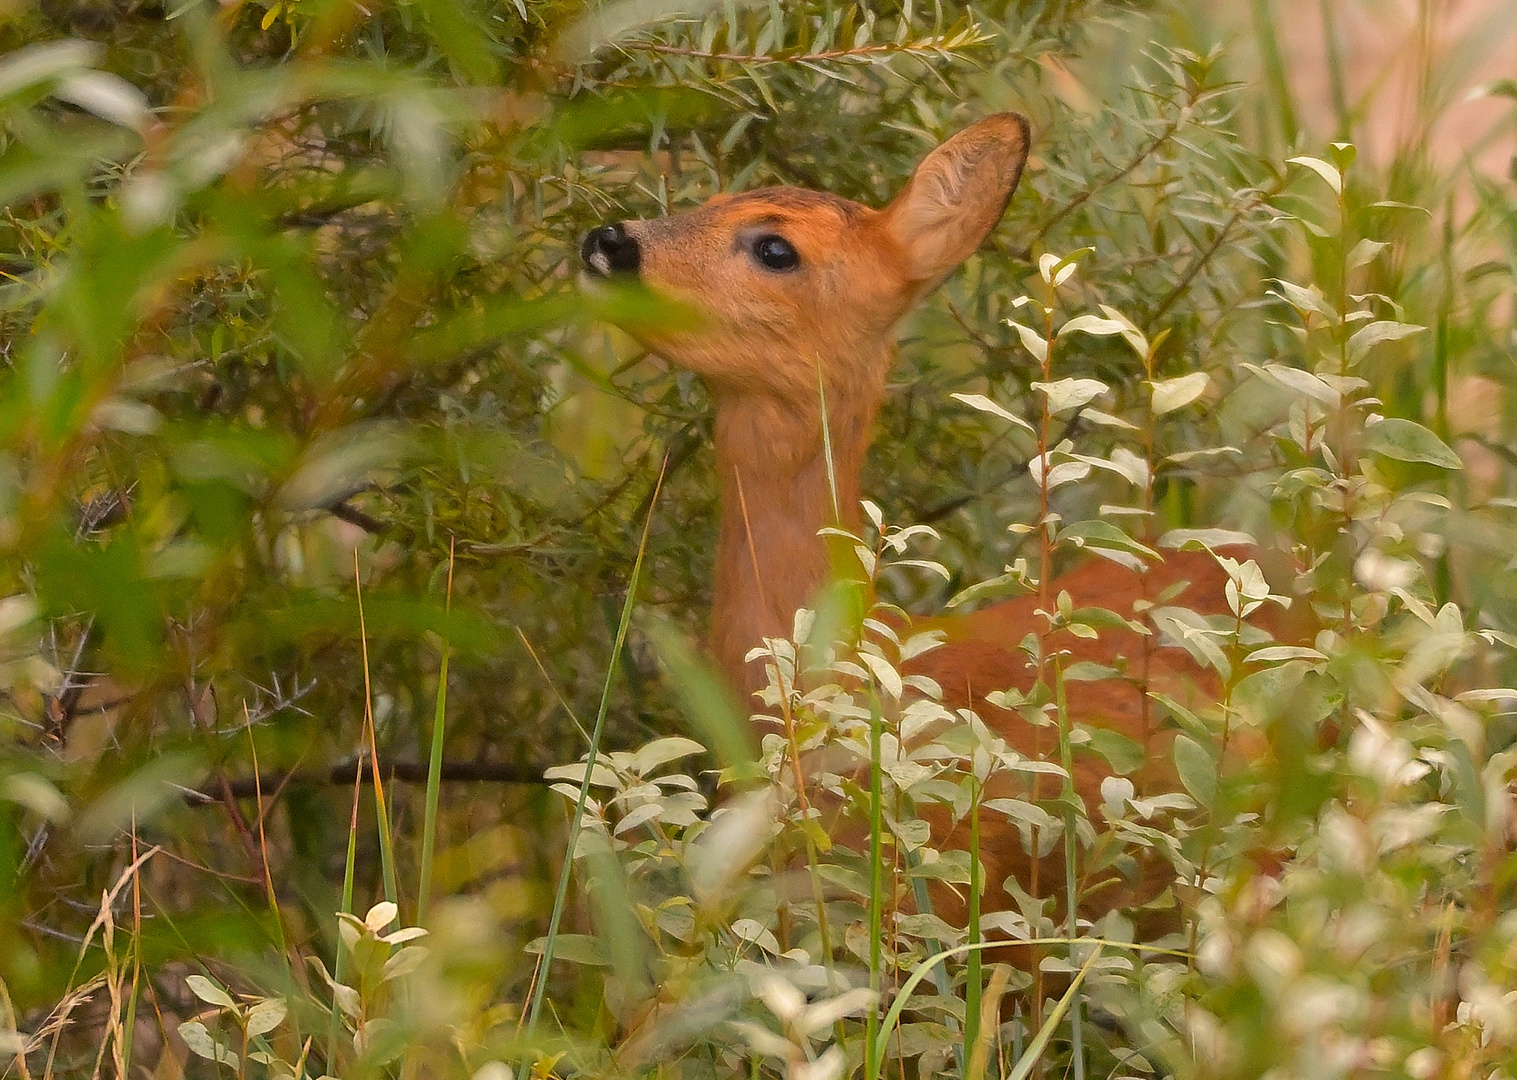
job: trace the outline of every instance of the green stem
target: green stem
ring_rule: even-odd
[[[1324,30],[1325,45],[1331,95],[1336,121],[1336,140],[1347,141],[1351,136],[1351,118],[1347,98],[1341,38],[1337,23],[1336,0],[1319,0]]]
[[[1445,205],[1441,250],[1443,286],[1437,317],[1434,354],[1431,378],[1436,396],[1433,431],[1447,445],[1450,441],[1448,412],[1450,329],[1455,287],[1454,248],[1454,202],[1451,194]],[[1435,599],[1440,607],[1452,598],[1452,573],[1447,544],[1437,558],[1434,570]],[[1445,497],[1452,499],[1452,474],[1444,472]]]
[[[440,793],[440,775],[444,745],[446,702],[450,648],[448,638],[443,636],[427,781],[420,877],[417,907],[417,923],[424,923],[429,909]],[[451,616],[451,600],[454,559],[454,546],[451,539],[445,603],[445,620]]]
[[[883,723],[877,688],[870,688],[870,885],[869,908],[870,956],[870,988],[878,1002],[882,984],[883,881],[883,828],[881,740]],[[866,1026],[866,1075],[876,1075],[879,1069],[879,1011],[876,1003],[868,1012]]]
[[[919,964],[903,984],[885,1017],[884,1023],[877,1037],[879,1043],[875,1061],[882,1061],[886,1039],[908,1005],[915,989],[945,961],[970,952],[1012,947],[1035,947],[1068,943],[1065,938],[1033,938],[1020,940],[1001,940],[962,945],[933,954]],[[1161,955],[1185,956],[1181,951],[1143,946],[1103,939],[1088,939],[1083,943],[1092,947],[1092,952],[1074,978],[1068,990],[1045,1022],[1007,1080],[1023,1080],[1046,1046],[1053,1030],[1062,1018],[1069,1002],[1106,947],[1153,953]],[[879,1080],[878,1074],[865,1072],[864,1080]]]
[[[1067,911],[1066,932],[1070,940],[1070,963],[1075,964],[1077,953],[1076,940],[1078,936],[1077,819],[1074,803],[1077,797],[1073,784],[1072,748],[1065,682],[1062,660],[1055,658],[1054,675],[1061,765],[1065,773],[1063,796],[1065,803],[1065,878]],[[1078,996],[1072,996],[1069,1006],[1071,1021],[1071,1052],[1073,1061],[1072,1080],[1085,1080],[1082,1013]]]
[[[970,809],[969,864],[967,939],[969,943],[978,943],[981,939],[981,898],[983,869],[980,858],[980,803],[981,795],[978,780],[972,776],[974,788]],[[982,959],[979,950],[968,954],[966,965],[964,1049],[963,1055],[966,1063],[972,1061],[974,1050],[980,1035],[980,1020],[982,988]]]
[[[1258,42],[1267,86],[1274,103],[1274,115],[1278,116],[1287,148],[1295,145],[1298,133],[1297,119],[1292,101],[1283,57],[1276,32],[1275,22],[1269,0],[1252,0],[1252,13],[1255,32]]]
[[[566,851],[555,894],[555,898],[538,973],[527,1012],[526,1037],[528,1044],[533,1040],[545,995],[573,866],[578,837],[581,830],[592,776],[609,709],[610,694],[619,665],[636,598],[651,526],[668,463],[666,456],[650,502],[643,532],[630,577],[622,611],[606,673],[596,719],[591,734],[584,773],[571,822]]]

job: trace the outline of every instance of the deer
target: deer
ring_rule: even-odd
[[[926,154],[892,202],[877,210],[829,193],[782,186],[714,196],[698,208],[660,218],[606,223],[584,237],[580,254],[590,280],[631,280],[695,313],[692,320],[627,327],[652,353],[704,380],[712,402],[720,513],[707,651],[733,689],[749,695],[766,685],[762,662],[747,657],[766,638],[788,638],[796,610],[809,604],[828,580],[831,563],[824,529],[860,529],[860,476],[896,353],[895,329],[905,315],[977,250],[999,224],[1025,170],[1031,139],[1027,118],[1007,111],[974,122]],[[1219,680],[1178,647],[1159,647],[1153,633],[1108,628],[1095,641],[1049,630],[1048,597],[1067,592],[1073,606],[1107,608],[1142,623],[1145,609],[1160,599],[1208,615],[1226,614],[1229,574],[1212,551],[1179,550],[1141,567],[1093,556],[1029,594],[960,616],[929,620],[946,640],[913,660],[908,670],[937,682],[946,705],[974,710],[999,737],[1028,757],[1049,751],[1052,735],[986,700],[989,691],[1030,688],[1039,674],[1018,645],[1031,633],[1044,638],[1043,648],[1112,666],[1125,661],[1138,677],[1068,683],[1067,713],[1082,724],[1116,730],[1144,747],[1150,759],[1138,777],[1166,777],[1170,733],[1154,728],[1149,695],[1159,691],[1181,701],[1215,700]],[[1002,835],[981,831],[988,894],[1010,904],[999,883],[1012,876],[1035,893],[1040,868],[1008,825]],[[1098,807],[1108,766],[1083,754],[1074,763],[1073,789],[1088,807]],[[1160,890],[1151,875],[1103,892],[1105,907],[1140,901]],[[1217,552],[1240,560],[1269,554],[1242,547]],[[1289,627],[1265,625],[1277,635],[1293,636]]]

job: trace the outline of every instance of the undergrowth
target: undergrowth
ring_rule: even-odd
[[[1358,161],[1351,139],[1360,106],[1335,82],[1340,142],[1298,123],[1270,3],[1236,12],[1253,39],[1203,40],[1211,30],[1201,7],[1107,4],[702,6],[656,21],[636,5],[417,2],[369,8],[305,0],[167,9],[135,2],[0,11],[0,1071],[16,1076],[1510,1076],[1517,1042],[1510,443],[1517,202],[1510,180],[1438,161],[1424,137],[1390,160]],[[719,190],[787,182],[880,203],[930,146],[978,114],[1020,107],[1040,132],[1033,165],[993,240],[906,325],[900,366],[866,478],[868,530],[843,539],[865,569],[868,618],[849,627],[825,598],[763,649],[769,688],[734,708],[692,646],[708,595],[711,489],[700,386],[644,359],[609,323],[630,312],[579,294],[572,282],[577,237],[593,223],[694,205]],[[911,670],[938,645],[934,614],[1032,595],[1039,631],[1003,645],[1027,667],[982,700],[1040,732],[1036,754]],[[1140,565],[1179,548],[1213,557],[1230,581],[1224,615],[1158,597],[1134,611],[1077,605],[1055,585],[1061,571],[1095,558]],[[1182,649],[1202,674],[1186,694],[1142,683],[1143,665],[1089,663],[1056,644],[1137,629],[1146,655]],[[1072,687],[1126,679],[1146,694],[1153,736],[1144,743],[1068,707]],[[1480,46],[1426,54],[1420,131],[1429,132]],[[986,875],[1021,850],[1053,868],[1032,881]],[[1109,776],[1086,801],[1069,780],[1098,759]],[[1159,867],[1159,886],[1119,903],[1117,886]]]

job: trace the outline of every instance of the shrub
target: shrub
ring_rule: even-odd
[[[1517,210],[1509,184],[1439,166],[1416,144],[1388,166],[1356,164],[1349,144],[1313,145],[1293,128],[1264,3],[1254,3],[1268,92],[1254,91],[1240,50],[1196,48],[1198,12],[1185,4],[709,5],[654,20],[638,5],[265,2],[224,5],[91,2],[0,13],[0,342],[0,688],[0,1052],[22,1077],[184,1061],[193,1075],[436,1072],[778,1072],[821,1079],[848,1070],[1104,1069],[1112,1075],[1503,1071],[1512,1045],[1510,946],[1511,456],[1505,407]],[[1104,818],[1064,798],[979,805],[989,770],[1029,770],[968,718],[912,761],[897,733],[940,707],[900,691],[897,642],[776,642],[769,698],[804,744],[839,743],[857,765],[801,781],[856,812],[856,831],[823,837],[783,742],[765,744],[753,770],[689,648],[706,601],[713,512],[703,389],[647,363],[573,284],[577,238],[593,223],[692,205],[722,189],[795,182],[879,203],[927,148],[978,114],[1012,106],[1030,113],[1040,134],[1035,163],[993,242],[912,319],[869,475],[878,595],[916,613],[1014,588],[1019,557],[1152,542],[1219,544],[1229,530],[1291,552],[1302,572],[1288,598],[1324,627],[1312,647],[1255,641],[1245,627],[1257,579],[1237,565],[1239,615],[1228,626],[1170,611],[1161,630],[1219,673],[1224,695],[1208,710],[1156,702],[1176,728],[1176,791],[1107,790]],[[1045,895],[952,924],[919,889],[897,898],[881,860],[964,890],[979,860],[922,839],[924,813],[1011,815],[1030,845],[1076,838],[1070,859],[1149,846],[1172,864],[1186,931],[1145,953],[1129,912],[1068,930]],[[1038,979],[964,944],[990,933],[1049,938]],[[597,766],[551,774],[585,810],[572,838],[542,771],[580,758],[593,726]],[[1038,363],[1041,304],[1054,324],[1094,316]],[[1039,497],[1052,486],[1065,542],[1037,523]],[[1069,754],[1090,735],[1054,709]],[[1226,751],[1243,728],[1261,749],[1245,761]],[[776,891],[802,865],[803,894]]]

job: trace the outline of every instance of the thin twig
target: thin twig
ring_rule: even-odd
[[[731,62],[752,65],[789,64],[803,64],[836,61],[861,60],[869,56],[885,54],[914,55],[938,55],[952,47],[945,38],[937,38],[908,45],[884,43],[805,54],[779,55],[714,52],[678,46],[654,43],[633,43],[622,46],[625,51],[651,53],[711,61]]]
[[[1262,190],[1251,200],[1238,208],[1218,232],[1213,241],[1207,248],[1197,254],[1175,285],[1155,309],[1143,322],[1145,329],[1152,328],[1186,292],[1204,267],[1213,259],[1230,237],[1233,231],[1245,216],[1265,204],[1280,191],[1284,182],[1282,178],[1266,189]]]

